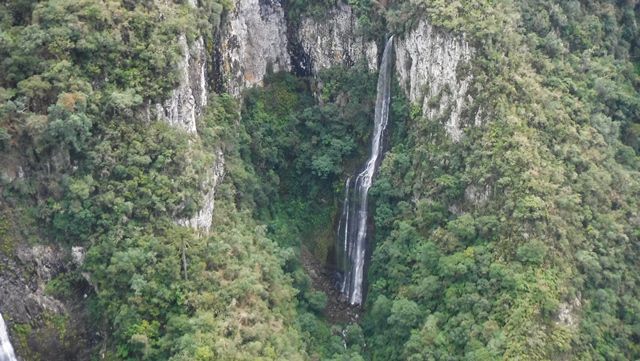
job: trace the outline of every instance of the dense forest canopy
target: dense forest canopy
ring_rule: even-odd
[[[181,81],[182,37],[191,45],[201,38],[209,58],[207,74],[214,74],[221,33],[239,2],[210,0],[182,1],[17,0],[0,3],[0,254],[3,260],[18,260],[21,248],[42,245],[87,251],[81,266],[66,267],[38,289],[66,305],[67,313],[49,310],[25,323],[2,310],[18,355],[25,360],[500,360],[630,360],[640,358],[640,2],[632,0],[474,0],[348,1],[357,19],[357,35],[382,45],[390,33],[400,38],[426,20],[437,32],[462,38],[473,50],[472,60],[457,72],[470,76],[469,107],[462,114],[462,137],[456,141],[445,130],[450,111],[431,118],[420,107],[439,104],[440,93],[425,105],[411,103],[398,80],[393,84],[390,121],[383,160],[370,193],[371,230],[367,296],[354,323],[332,316],[333,294],[318,286],[304,254],[331,270],[336,230],[346,178],[354,174],[369,154],[377,74],[361,61],[322,70],[311,76],[269,71],[261,86],[245,90],[240,98],[211,91],[194,135],[149,116],[150,108],[170,97]],[[211,230],[206,233],[180,224],[204,207],[211,164],[224,161],[225,175],[216,188]],[[299,26],[303,17],[322,22],[331,9],[344,6],[343,1],[281,1],[290,27]],[[222,89],[213,75],[205,85],[210,89]],[[0,268],[3,278],[16,270],[8,263]],[[38,272],[25,266],[24,279]]]

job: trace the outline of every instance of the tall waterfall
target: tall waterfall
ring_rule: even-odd
[[[379,71],[373,133],[371,149],[371,154],[364,168],[357,176],[353,182],[349,177],[345,185],[345,196],[341,218],[338,229],[338,240],[337,245],[338,265],[344,272],[341,283],[341,293],[348,298],[350,305],[361,305],[363,298],[363,290],[364,272],[367,238],[368,202],[368,192],[372,184],[373,177],[378,167],[382,150],[382,140],[388,121],[390,97],[390,86],[392,67],[393,35],[386,43]]]
[[[17,361],[14,351],[9,339],[8,334],[5,323],[1,314],[0,315],[0,361]]]

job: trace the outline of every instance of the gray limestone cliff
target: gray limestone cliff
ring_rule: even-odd
[[[188,44],[185,36],[181,35],[178,40],[182,53],[182,57],[178,65],[180,77],[178,86],[172,90],[170,97],[160,104],[156,104],[156,115],[158,121],[164,121],[177,128],[181,129],[194,136],[198,137],[197,118],[201,116],[207,103],[208,96],[206,68],[208,60],[202,36],[198,37],[192,44]],[[219,148],[214,161],[205,177],[203,188],[207,190],[203,195],[203,206],[191,219],[182,219],[177,221],[180,225],[188,226],[205,233],[209,231],[213,215],[215,190],[224,173],[224,155]]]
[[[234,11],[228,15],[228,19],[222,30],[219,44],[221,60],[220,68],[222,88],[229,93],[237,97],[245,89],[261,85],[268,72],[289,71],[296,68],[313,75],[322,69],[338,65],[350,66],[363,59],[373,71],[377,68],[377,48],[375,42],[365,40],[358,34],[356,20],[349,5],[341,5],[331,10],[321,19],[304,18],[299,20],[299,24],[288,24],[285,14],[285,10],[279,1],[271,0],[238,0]],[[294,58],[308,60],[310,64],[291,64]]]
[[[425,116],[430,119],[443,119],[447,132],[454,141],[458,141],[462,134],[462,114],[466,106],[469,106],[472,100],[468,93],[472,78],[471,74],[465,74],[465,68],[469,63],[473,54],[473,50],[463,37],[455,36],[436,29],[425,21],[421,21],[417,27],[396,39],[396,70],[399,83],[412,103],[420,105]]]
[[[378,50],[375,42],[366,40],[360,35],[356,18],[350,6],[341,4],[331,10],[321,19],[307,18],[303,19],[297,32],[301,45],[311,62],[311,72],[315,73],[320,70],[338,65],[351,66],[360,61],[364,61],[370,70],[375,71],[377,67],[377,56]]]
[[[221,149],[217,149],[216,154],[216,158],[205,180],[204,188],[208,190],[204,195],[202,208],[191,218],[178,220],[179,224],[190,227],[206,234],[210,229],[213,217],[213,213],[215,206],[215,192],[218,185],[222,182],[225,172],[225,161],[224,154]]]
[[[229,16],[220,36],[220,68],[222,89],[237,97],[245,89],[261,85],[268,72],[300,70],[307,74],[316,74],[319,70],[339,65],[350,66],[363,60],[372,71],[377,69],[378,49],[375,42],[366,40],[359,34],[357,21],[350,6],[341,3],[319,19],[313,18],[297,19],[297,24],[288,24],[282,4],[276,0],[238,0],[234,11]],[[468,93],[472,79],[468,66],[474,51],[463,37],[451,34],[434,27],[422,20],[415,28],[397,37],[395,48],[396,75],[401,86],[410,101],[420,106],[426,118],[442,121],[452,140],[458,141],[462,135],[464,112],[474,101]],[[305,59],[298,64],[291,59]]]
[[[155,105],[156,119],[165,121],[174,126],[193,134],[197,134],[196,118],[201,115],[203,110],[207,103],[206,60],[207,56],[205,52],[204,42],[202,37],[198,37],[192,44],[188,44],[186,36],[182,35],[177,39],[182,53],[182,58],[178,66],[180,76],[178,87],[173,90],[170,97],[163,102]]]
[[[197,37],[190,45],[184,34],[179,36],[177,40],[182,54],[181,60],[177,65],[179,76],[179,84],[163,102],[155,104],[155,118],[159,121],[163,121],[196,137],[198,137],[197,120],[202,114],[207,104],[208,97],[207,64],[209,57],[205,50],[205,44],[202,36]],[[224,155],[218,147],[215,159],[205,177],[203,187],[206,191],[203,195],[203,206],[192,218],[176,220],[179,224],[190,227],[201,232],[207,233],[210,228],[213,215],[215,191],[224,174]],[[196,1],[189,0],[190,6],[197,7]]]
[[[267,72],[292,71],[290,48],[287,32],[289,31],[284,9],[279,1],[269,0],[238,0],[220,31],[219,53],[221,57],[219,73],[225,90],[236,97],[245,89],[262,84]],[[373,71],[377,65],[377,49],[374,41],[365,42],[362,37],[357,35],[357,24],[350,7],[343,5],[330,11],[324,20],[302,19],[296,35],[305,54],[311,61],[311,73],[336,65],[350,66],[363,59]],[[203,38],[199,37],[190,45],[183,34],[178,40],[182,54],[181,61],[177,64],[180,76],[179,84],[165,101],[156,104],[149,112],[155,112],[155,118],[197,136],[197,119],[206,107],[208,95],[206,69],[210,54],[206,54]],[[208,190],[203,195],[204,205],[193,218],[178,220],[179,223],[206,233],[210,228],[214,207],[215,189],[224,175],[224,153],[218,148],[215,161],[206,178],[204,188]]]
[[[221,72],[225,90],[235,96],[239,96],[242,90],[257,85],[261,85],[267,72],[289,71],[291,69],[290,56],[287,51],[287,25],[283,8],[279,1],[265,0],[240,0],[235,3],[235,10],[228,16],[228,20],[221,30],[220,52],[222,57]]]
[[[350,66],[363,61],[372,72],[377,68],[378,50],[375,42],[366,40],[359,34],[357,21],[350,6],[341,4],[327,12],[321,19],[311,18],[298,19],[296,25],[287,23],[285,10],[279,0],[237,0],[233,11],[227,14],[218,38],[218,68],[220,88],[238,98],[243,90],[261,85],[269,72],[301,70],[309,75],[333,66]],[[464,112],[473,100],[468,93],[472,78],[467,69],[474,52],[463,37],[453,35],[437,29],[422,20],[415,28],[396,38],[395,53],[395,66],[398,82],[411,102],[421,107],[424,116],[430,119],[442,121],[452,140],[458,141],[462,135]],[[207,62],[213,54],[206,54],[203,38],[199,37],[189,45],[185,36],[179,36],[178,41],[183,54],[179,65],[180,83],[165,101],[155,105],[156,118],[197,136],[196,121],[206,107],[208,95],[207,82]],[[219,149],[205,181],[204,205],[193,218],[178,222],[204,232],[209,230],[213,213],[215,189],[224,174],[224,154]],[[305,59],[299,64],[292,64],[293,59]]]

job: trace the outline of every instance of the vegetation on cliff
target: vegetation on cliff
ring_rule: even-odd
[[[395,4],[386,14],[389,26],[400,29],[425,15],[432,23],[467,36],[477,51],[473,66],[475,99],[481,107],[483,125],[467,128],[461,142],[452,144],[442,132],[441,119],[413,118],[406,140],[389,151],[376,185],[376,250],[373,255],[367,320],[362,324],[374,359],[533,359],[624,360],[638,358],[639,317],[638,230],[638,174],[637,121],[640,110],[638,59],[638,5],[632,2],[580,1],[507,2],[462,1]]]
[[[300,262],[301,247],[331,267],[334,225],[345,180],[367,156],[376,78],[362,66],[325,70],[312,80],[271,73],[262,88],[247,90],[241,102],[223,94],[212,94],[195,136],[148,118],[149,106],[164,99],[177,84],[180,53],[177,38],[184,34],[189,42],[202,33],[209,48],[215,46],[213,32],[233,3],[201,0],[199,11],[182,2],[22,0],[0,4],[0,162],[3,168],[1,214],[11,220],[11,245],[3,239],[0,252],[12,258],[17,241],[86,247],[84,266],[54,280],[47,289],[62,298],[80,292],[96,338],[82,341],[107,360],[495,360],[623,360],[640,358],[640,203],[640,139],[640,5],[633,1],[365,1],[351,1],[365,36],[382,41],[386,33],[403,34],[425,18],[439,30],[464,35],[474,49],[472,94],[481,125],[468,114],[462,139],[454,144],[445,131],[446,118],[428,119],[394,87],[388,150],[371,192],[374,236],[367,298],[361,323],[331,326],[323,314],[327,296],[315,289]],[[219,147],[226,158],[224,182],[217,187],[212,231],[205,236],[176,222],[191,216],[202,206],[203,181]],[[289,15],[311,13],[317,17],[336,2],[291,1]],[[15,325],[22,335],[38,325]],[[38,352],[21,353],[35,359],[44,357]],[[28,344],[15,344],[19,354]]]

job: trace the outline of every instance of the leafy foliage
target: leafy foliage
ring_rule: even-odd
[[[467,360],[528,359],[626,360],[639,358],[640,318],[638,259],[640,228],[638,218],[640,127],[638,5],[631,1],[421,1],[351,1],[364,36],[378,40],[385,33],[402,33],[426,18],[441,31],[463,34],[475,49],[471,94],[482,111],[483,125],[466,128],[461,142],[451,143],[438,119],[426,119],[408,105],[395,84],[388,151],[371,192],[375,234],[364,320],[358,324],[331,327],[322,317],[328,296],[314,289],[300,262],[300,248],[307,248],[320,260],[331,260],[333,230],[345,177],[354,173],[368,152],[376,78],[362,67],[329,69],[310,80],[286,74],[272,74],[264,88],[248,91],[239,110],[235,99],[213,95],[198,125],[198,138],[146,119],[145,110],[176,86],[176,65],[181,55],[177,40],[183,34],[189,42],[203,33],[208,48],[220,23],[224,11],[233,8],[232,1],[199,1],[201,14],[184,2],[23,0],[0,4],[0,162],[28,176],[2,175],[3,202],[26,213],[23,234],[66,246],[81,245],[89,249],[83,268],[51,281],[46,290],[59,297],[70,297],[73,287],[91,288],[87,301],[95,329],[104,339],[104,357],[110,360]],[[175,222],[191,216],[201,207],[204,180],[218,148],[224,150],[227,176],[216,192],[216,210],[211,234],[201,235]],[[336,1],[285,2],[289,21],[307,13],[320,18]],[[52,320],[52,328],[65,335],[66,320]],[[23,341],[31,326],[19,325]],[[1,252],[14,252],[14,238]],[[71,350],[72,336],[61,338]]]
[[[407,141],[395,145],[386,156],[372,193],[376,199],[376,248],[372,259],[367,319],[363,325],[371,359],[449,360],[506,359],[633,359],[638,357],[636,303],[631,300],[638,291],[637,222],[630,216],[638,208],[637,153],[630,151],[635,136],[623,133],[637,122],[638,74],[633,72],[636,55],[637,30],[631,4],[600,2],[505,2],[463,1],[439,2],[390,3],[385,16],[392,27],[396,16],[426,17],[437,26],[465,34],[478,51],[473,66],[476,100],[484,110],[485,125],[467,128],[462,142],[452,145],[436,119],[413,118]],[[405,21],[400,21],[397,30],[402,32]]]

